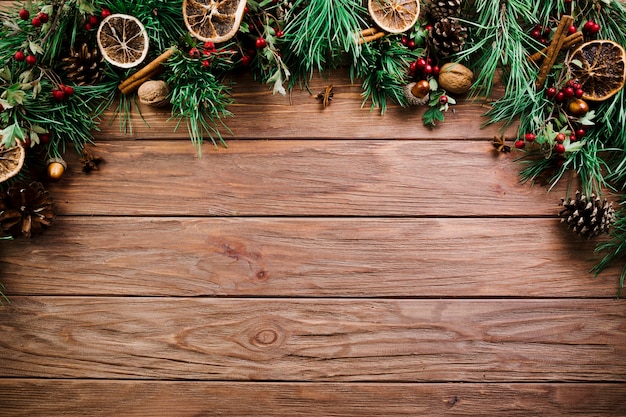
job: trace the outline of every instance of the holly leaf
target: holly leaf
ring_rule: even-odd
[[[423,118],[422,116],[424,126],[431,127],[435,127],[437,122],[443,122],[445,119],[444,113],[437,107],[431,107],[423,114]]]

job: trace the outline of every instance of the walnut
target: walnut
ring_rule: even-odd
[[[468,92],[473,82],[473,73],[471,70],[459,63],[446,63],[441,67],[438,81],[440,87],[453,94],[463,94]]]
[[[141,103],[156,107],[161,107],[166,105],[169,103],[168,96],[170,89],[166,82],[159,80],[148,80],[139,87],[137,94]]]

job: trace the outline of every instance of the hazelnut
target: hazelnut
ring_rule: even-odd
[[[463,94],[468,92],[473,82],[473,72],[462,64],[458,63],[446,63],[441,67],[438,80],[439,86],[448,92],[454,94]]]
[[[148,80],[139,87],[137,94],[141,103],[156,107],[161,107],[166,105],[170,102],[167,97],[170,91],[169,85],[161,80]]]

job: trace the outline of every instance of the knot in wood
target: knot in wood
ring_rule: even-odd
[[[275,343],[279,336],[275,329],[263,329],[256,334],[253,339],[253,343],[257,346],[267,346],[271,345]]]

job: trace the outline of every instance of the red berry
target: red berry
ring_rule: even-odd
[[[41,12],[37,14],[37,16],[43,24],[47,23],[49,21],[49,17],[47,13]]]
[[[14,55],[14,59],[19,62],[21,62],[25,60],[25,56],[24,52],[20,51],[16,51]]]
[[[434,76],[438,76],[440,72],[440,67],[436,65],[432,67],[432,73]]]
[[[558,133],[555,138],[558,143],[563,143],[565,139],[566,138],[564,133]]]
[[[530,32],[530,36],[535,39],[538,40],[541,38],[541,34],[540,30],[536,29],[535,29]]]
[[[99,20],[97,16],[93,15],[89,17],[89,23],[93,26],[97,26],[99,24]]]
[[[416,40],[410,39],[407,44],[407,46],[410,50],[414,50],[417,46],[417,45],[415,41]]]
[[[189,50],[189,56],[192,58],[198,58],[200,55],[200,53],[198,49],[194,47]]]
[[[38,17],[34,17],[31,21],[32,26],[36,27],[40,27],[42,24],[42,22],[40,18]]]
[[[575,93],[573,87],[565,87],[562,91],[564,95],[565,98],[570,98],[574,97]]]
[[[433,70],[432,65],[428,64],[426,64],[427,65],[423,68],[423,72],[425,75],[429,75],[432,74]]]
[[[515,147],[518,149],[523,149],[525,147],[525,143],[524,140],[520,139],[518,139],[515,143]]]
[[[29,19],[30,15],[30,12],[26,9],[22,9],[20,10],[19,11],[19,16],[22,20],[26,20]]]
[[[591,33],[592,30],[595,23],[593,20],[589,20],[584,24],[583,29],[584,32]]]
[[[415,61],[417,69],[422,70],[426,67],[427,63],[425,59],[423,58],[419,58]]]
[[[282,38],[284,35],[284,31],[280,30],[276,31],[276,37],[278,38]]]
[[[37,61],[35,56],[33,55],[30,55],[26,56],[25,60],[28,65],[35,65]]]
[[[590,31],[591,34],[595,34],[594,35],[599,33],[601,28],[599,24],[595,23],[594,23],[591,28]]]
[[[4,108],[2,104],[0,102],[0,113],[4,111]]]
[[[44,144],[48,144],[50,141],[51,137],[50,133],[44,133],[39,135],[40,142]]]
[[[442,95],[439,99],[439,103],[442,104],[447,104],[448,102],[449,101],[447,96],[446,95]]]
[[[577,27],[575,25],[571,25],[568,29],[568,34],[573,34],[577,32]]]
[[[561,143],[557,143],[554,148],[555,152],[559,154],[563,154],[565,151],[565,146]]]
[[[564,93],[561,91],[556,94],[555,99],[558,103],[562,103],[564,100]]]
[[[216,49],[214,43],[210,41],[208,41],[204,43],[204,49],[208,50],[212,50],[211,51]]]
[[[429,24],[425,26],[425,30],[429,32],[432,30],[433,26]]]
[[[241,59],[241,65],[244,66],[249,66],[252,60],[252,58],[248,55],[243,55]]]
[[[548,98],[552,98],[556,96],[557,92],[557,91],[555,87],[550,87],[546,89],[546,94]]]
[[[75,92],[73,87],[69,86],[63,85],[62,90],[63,91],[65,96],[68,97],[72,96]],[[60,88],[62,87],[60,86],[59,86]]]
[[[573,133],[571,134],[570,134],[569,138],[571,142],[575,142],[577,139],[576,135]]]
[[[63,90],[57,89],[58,90],[53,90],[52,93],[53,98],[58,102],[61,102],[65,100],[65,94]]]
[[[404,35],[401,39],[401,44],[405,46],[407,46],[408,42],[408,38],[405,36]]]
[[[90,23],[86,23],[85,25],[85,29],[88,31],[90,31],[94,28],[93,27]]]
[[[536,138],[535,134],[531,133],[526,133],[525,136],[525,141],[529,142],[533,142]]]
[[[111,10],[107,8],[103,8],[100,14],[102,19],[103,19],[111,15],[112,14]]]
[[[410,63],[409,68],[409,72],[414,73],[416,72],[417,68],[417,63],[414,61]]]
[[[575,97],[578,98],[582,98],[582,97],[584,94],[584,90],[580,88],[579,88],[575,90]]]
[[[24,140],[23,138],[23,143],[24,147],[29,148],[31,143],[30,137],[29,136],[25,136]]]
[[[575,131],[575,134],[578,139],[582,138],[585,134],[586,133],[584,129],[580,128]]]
[[[575,83],[578,82],[574,79],[569,79],[566,83],[566,87],[570,87],[575,88]]]
[[[255,44],[255,45],[257,49],[262,49],[266,47],[267,45],[267,43],[265,39],[261,37],[260,37],[256,39]]]
[[[202,66],[204,69],[208,69],[209,68],[211,64],[210,65],[210,61],[205,59],[205,60],[202,61]]]

